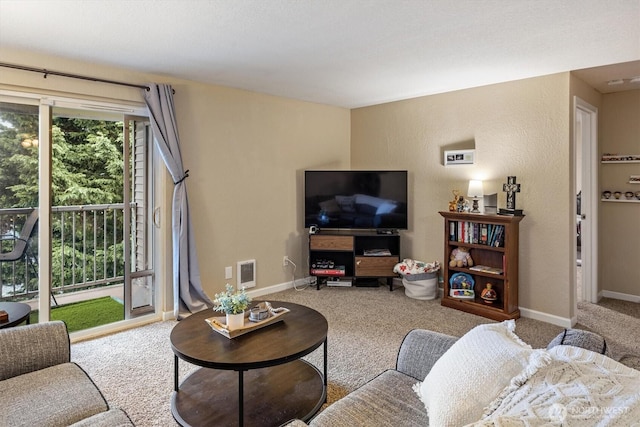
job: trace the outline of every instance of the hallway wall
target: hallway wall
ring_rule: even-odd
[[[604,296],[640,302],[640,270],[637,262],[640,258],[640,199],[636,203],[600,202],[599,223],[599,250],[600,256],[599,281],[600,293]],[[603,100],[599,118],[599,153],[603,153],[640,155],[640,90],[603,94]],[[601,164],[599,169],[601,190],[620,191],[624,194],[625,191],[640,192],[640,184],[629,184],[629,175],[640,175],[640,163]]]

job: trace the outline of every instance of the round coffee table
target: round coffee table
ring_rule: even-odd
[[[5,310],[8,314],[8,321],[6,322],[0,323],[0,329],[5,328],[16,326],[25,321],[28,325],[30,322],[30,317],[31,309],[29,305],[24,303],[12,302],[0,302],[0,310]]]
[[[187,426],[222,425],[227,426],[241,425],[278,426],[294,418],[308,421],[326,401],[327,355],[327,338],[328,324],[325,317],[313,309],[294,303],[271,301],[273,308],[284,307],[290,310],[280,321],[240,336],[230,339],[216,332],[205,322],[206,318],[222,315],[209,309],[192,315],[178,323],[171,332],[170,339],[174,357],[174,391],[171,400],[172,415],[180,425]],[[324,343],[324,373],[301,358],[315,350]],[[180,359],[202,367],[191,374],[179,384],[178,364]]]

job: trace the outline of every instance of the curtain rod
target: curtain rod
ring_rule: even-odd
[[[49,75],[53,75],[84,80],[119,85],[144,89],[148,91],[151,89],[145,85],[139,85],[130,83],[85,76],[49,70],[41,68],[37,68],[19,65],[0,62],[0,67],[3,67],[33,72],[42,73],[45,79]],[[175,90],[172,91],[175,95]]]

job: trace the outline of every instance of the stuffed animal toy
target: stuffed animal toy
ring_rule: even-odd
[[[454,249],[451,253],[449,267],[470,267],[474,265],[473,260],[469,253],[468,249],[463,247],[459,247]]]
[[[449,202],[449,211],[453,212],[457,211],[457,207],[459,199],[459,190],[452,190],[452,192],[454,196],[453,200]]]

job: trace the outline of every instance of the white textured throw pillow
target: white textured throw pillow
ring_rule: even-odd
[[[523,371],[529,364],[529,358],[535,353],[543,350],[534,350],[514,333],[515,321],[510,320],[495,324],[485,324],[476,327],[459,339],[435,364],[423,382],[417,384],[413,387],[425,405],[429,416],[430,426],[462,426],[479,420],[483,415],[484,408],[490,404],[510,383],[512,379]]]

